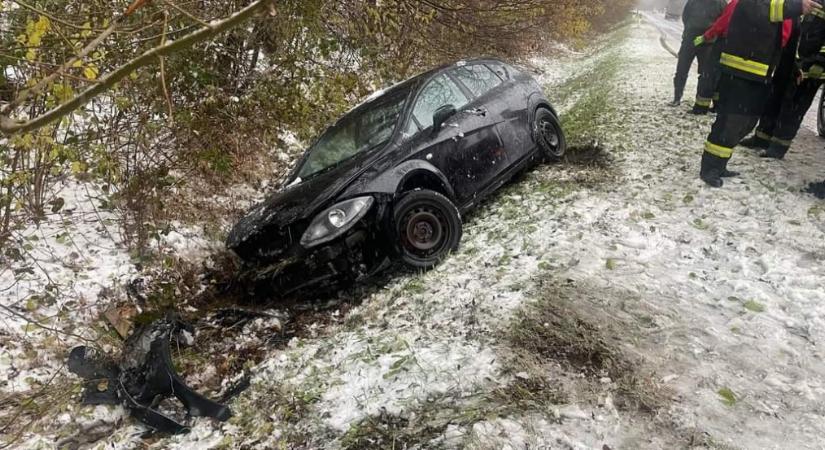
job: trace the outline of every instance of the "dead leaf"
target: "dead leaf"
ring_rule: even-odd
[[[137,313],[136,307],[129,305],[123,306],[115,306],[111,307],[104,312],[104,317],[124,340],[128,335],[133,325],[133,320]]]
[[[143,6],[149,2],[151,0],[134,0],[130,6],[129,6],[124,14],[124,16],[129,16],[135,12],[135,11]]]

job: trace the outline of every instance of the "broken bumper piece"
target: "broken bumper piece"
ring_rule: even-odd
[[[84,346],[74,348],[69,355],[68,369],[85,380],[82,402],[89,405],[112,404],[121,404],[137,419],[156,432],[178,434],[187,432],[189,427],[157,409],[160,402],[168,398],[175,397],[184,405],[188,417],[209,417],[222,421],[228,420],[232,416],[229,408],[205,397],[188,387],[176,372],[172,364],[170,343],[187,328],[176,316],[172,315],[139,328],[127,339],[120,364],[99,354],[92,349]]]
[[[362,228],[354,230],[336,241],[322,245],[311,250],[299,249],[294,256],[277,263],[264,267],[256,267],[251,270],[252,277],[257,283],[261,283],[283,296],[288,296],[296,292],[316,288],[323,290],[324,285],[335,286],[340,281],[350,279],[356,279],[368,273],[370,264],[365,261],[364,246],[368,239],[369,229]]]

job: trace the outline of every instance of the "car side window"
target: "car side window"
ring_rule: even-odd
[[[510,77],[506,66],[502,64],[498,63],[486,63],[486,66],[492,70],[497,75],[503,80],[507,81]]]
[[[424,88],[419,96],[412,113],[415,118],[422,129],[426,129],[433,125],[433,115],[438,108],[448,105],[453,105],[457,110],[464,107],[469,101],[469,100],[456,83],[453,82],[446,74],[442,74],[431,80],[428,85]]]
[[[492,71],[487,66],[480,64],[456,68],[452,74],[477,97],[481,96],[502,83],[501,79]]]

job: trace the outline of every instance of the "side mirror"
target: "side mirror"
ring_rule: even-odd
[[[433,131],[435,132],[439,131],[447,120],[458,113],[454,105],[446,105],[440,107],[434,112],[433,117]]]

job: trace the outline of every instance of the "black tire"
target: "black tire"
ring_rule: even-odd
[[[820,100],[818,110],[817,119],[817,123],[818,135],[821,137],[825,137],[825,89],[820,94]]]
[[[566,140],[559,119],[549,110],[545,108],[538,108],[533,121],[533,140],[537,145],[544,159],[551,161],[556,161],[562,158],[566,150]]]
[[[449,199],[440,193],[429,190],[415,190],[404,194],[394,206],[393,221],[393,232],[399,257],[404,264],[417,269],[431,269],[458,248],[462,234],[462,224],[459,211]]]

